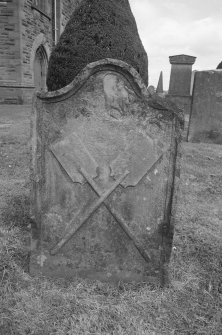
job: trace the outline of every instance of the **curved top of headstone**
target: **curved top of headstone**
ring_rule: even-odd
[[[89,64],[83,69],[80,72],[72,81],[72,82],[64,87],[59,89],[55,91],[47,92],[36,92],[37,97],[44,101],[46,103],[54,103],[65,100],[73,95],[86,83],[89,78],[98,72],[103,71],[111,71],[119,73],[124,76],[131,86],[134,91],[141,100],[145,104],[150,108],[157,110],[161,110],[165,115],[165,116],[174,114],[179,120],[182,126],[184,122],[184,117],[183,113],[171,100],[166,97],[161,97],[156,94],[149,91],[145,85],[144,82],[138,72],[129,64],[119,60],[107,58]]]
[[[83,0],[82,2],[74,12],[71,17],[58,43],[52,52],[50,57],[47,78],[47,86],[49,91],[57,90],[69,84],[82,69],[88,64],[105,58],[109,58],[121,60],[133,66],[142,77],[147,86],[148,80],[148,61],[146,53],[139,36],[136,23],[129,4],[129,0]]]
[[[138,72],[129,64],[120,60],[108,58],[105,58],[88,64],[78,73],[70,83],[63,87],[53,91],[40,91],[36,93],[38,97],[46,102],[56,102],[64,100],[71,96],[77,92],[91,76],[98,72],[103,71],[112,71],[117,72],[123,75],[128,81],[138,96],[146,100],[150,95],[144,82]]]
[[[218,64],[217,69],[222,69],[222,61]]]

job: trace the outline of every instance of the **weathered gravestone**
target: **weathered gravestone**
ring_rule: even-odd
[[[75,78],[70,85],[57,91],[37,94],[33,108],[32,200],[34,221],[30,270],[32,274],[41,273],[47,276],[71,278],[77,276],[109,281],[154,281],[163,283],[170,257],[173,235],[173,211],[175,207],[175,191],[179,174],[180,142],[180,130],[182,120],[175,107],[167,109],[161,98],[156,102],[150,97],[146,87],[138,73],[128,64],[118,60],[104,59],[87,65]]]
[[[188,133],[188,140],[192,142],[204,142],[209,143],[222,144],[222,70],[211,70],[209,71],[198,71],[195,73],[192,103],[191,117],[190,118]]]

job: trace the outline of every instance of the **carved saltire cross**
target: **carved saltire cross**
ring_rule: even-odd
[[[133,133],[129,135],[125,151],[120,153],[108,166],[104,166],[100,161],[99,165],[86,146],[78,133],[73,132],[63,139],[63,140],[52,145],[49,149],[60,165],[65,171],[69,178],[72,182],[81,184],[88,183],[92,189],[97,194],[98,199],[90,205],[85,213],[80,213],[70,221],[69,229],[55,246],[51,250],[51,254],[54,255],[61,249],[93,214],[103,204],[125,232],[144,259],[148,262],[150,261],[150,256],[146,249],[140,243],[126,221],[122,216],[114,207],[109,204],[109,196],[120,186],[124,188],[131,186],[132,187],[136,186],[141,180],[154,170],[156,166],[160,163],[167,150],[157,157],[156,155],[153,141],[148,137],[141,133]],[[98,182],[99,178],[100,186]]]

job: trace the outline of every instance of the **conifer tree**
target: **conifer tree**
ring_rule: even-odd
[[[146,85],[148,81],[148,63],[147,56],[139,36],[136,23],[129,4],[129,0],[83,0],[72,15],[50,57],[47,78],[47,85],[49,91],[57,90],[69,84],[80,71],[88,64],[95,61],[106,58],[118,59],[124,61],[134,67],[140,74]]]

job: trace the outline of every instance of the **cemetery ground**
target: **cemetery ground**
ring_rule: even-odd
[[[218,335],[222,333],[222,178],[222,147],[218,145],[183,143],[183,153],[180,189],[178,200],[174,244],[170,267],[171,285],[163,289],[142,284],[125,284],[121,283],[117,286],[93,281],[76,279],[72,284],[61,280],[54,281],[43,278],[31,278],[27,272],[29,257],[27,245],[30,234],[29,203],[30,117],[30,106],[0,106],[0,209],[1,213],[0,236],[0,284],[1,304],[0,335],[36,335],[101,334],[176,335],[195,334]]]

